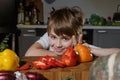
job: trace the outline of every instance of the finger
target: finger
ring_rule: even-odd
[[[83,34],[80,34],[78,39],[78,43],[81,44],[83,43]]]
[[[73,42],[73,46],[74,46],[78,43],[77,42],[75,35],[73,35],[72,38]]]

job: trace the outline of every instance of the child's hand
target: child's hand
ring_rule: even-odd
[[[83,34],[80,34],[78,38],[78,41],[75,36],[75,35],[72,36],[73,42],[73,46],[77,45],[78,44],[82,44],[83,42],[82,37],[83,39]]]

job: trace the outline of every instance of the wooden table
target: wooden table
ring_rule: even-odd
[[[87,62],[85,63],[81,63],[76,66],[72,67],[58,68],[53,68],[45,70],[37,69],[34,68],[34,67],[31,69],[23,71],[21,72],[29,72],[27,71],[33,72],[37,72],[43,74],[43,76],[47,78],[49,80],[63,80],[63,78],[68,77],[72,77],[74,78],[70,80],[89,80],[89,70],[92,62]],[[36,57],[24,57],[20,60],[23,61],[25,61],[29,63],[32,63],[30,62],[36,60]]]

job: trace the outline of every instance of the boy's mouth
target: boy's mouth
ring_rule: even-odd
[[[64,52],[64,48],[54,48],[54,51],[58,53]]]
[[[55,48],[55,51],[58,52],[62,52],[63,50],[64,49]]]

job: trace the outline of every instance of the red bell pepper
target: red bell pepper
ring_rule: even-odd
[[[45,55],[45,57],[48,62],[46,63],[52,67],[57,67],[57,65],[55,63],[55,58],[52,57],[47,55],[46,57]]]
[[[59,67],[65,67],[65,64],[61,61],[56,59],[55,62],[55,64]]]
[[[43,62],[38,60],[34,61],[32,63],[35,68],[40,69],[46,69],[50,68],[50,66]]]
[[[37,59],[37,60],[42,62],[46,64],[48,63],[48,60],[46,58],[42,57],[39,56]]]
[[[48,64],[53,67],[64,67],[65,66],[63,62],[55,58],[50,56],[46,56],[47,61],[48,59]]]
[[[64,67],[65,66],[63,62],[53,57],[46,55],[48,56],[42,57],[38,57],[37,60],[32,62],[33,66],[38,69],[47,69],[53,67]]]
[[[22,66],[16,69],[20,71],[27,70],[31,67],[30,64],[27,63]]]
[[[62,56],[62,62],[67,66],[73,66],[77,64],[77,58],[78,56],[75,52],[72,47],[68,47],[65,52]]]

